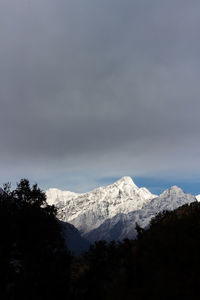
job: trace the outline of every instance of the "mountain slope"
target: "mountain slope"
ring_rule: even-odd
[[[86,234],[85,233],[85,237],[92,242],[96,240],[105,240],[109,241],[113,240],[122,240],[125,238],[135,238],[137,234],[135,227],[136,222],[143,228],[147,227],[152,219],[156,214],[165,210],[173,210],[185,204],[188,204],[197,201],[195,197],[191,194],[185,194],[178,186],[174,186],[169,189],[163,192],[160,196],[153,199],[150,202],[143,206],[143,208],[136,211],[131,212],[127,214],[119,214],[112,218],[107,220],[100,226],[94,230]]]

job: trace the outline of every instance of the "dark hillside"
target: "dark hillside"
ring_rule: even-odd
[[[200,293],[199,289],[200,281],[200,204],[196,202],[189,205],[185,205],[172,212],[164,212],[152,220],[150,228],[145,232],[137,225],[138,235],[138,239],[134,241],[126,240],[120,244],[107,244],[103,242],[96,243],[87,254],[83,263],[87,263],[86,271],[76,280],[76,288],[81,299],[91,299],[94,297],[97,299],[150,299],[148,298],[157,299],[200,299]]]

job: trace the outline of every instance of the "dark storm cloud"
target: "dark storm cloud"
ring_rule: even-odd
[[[37,174],[46,180],[50,173],[58,174],[68,177],[77,174],[81,177],[118,176],[125,174],[138,175],[169,171],[196,173],[200,167],[198,161],[200,144],[199,139],[200,79],[200,1],[151,1],[105,0],[101,1],[27,0],[3,0],[0,4],[0,134],[1,141],[0,160],[2,168],[2,181],[5,173],[27,175]]]

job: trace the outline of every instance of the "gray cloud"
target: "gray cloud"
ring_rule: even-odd
[[[164,174],[177,173],[180,177],[184,172],[191,176],[199,172],[199,127],[200,91],[199,87],[200,69],[200,22],[199,17],[200,5],[199,1],[172,0],[168,1],[92,0],[56,0],[19,0],[3,0],[0,4],[0,136],[1,143],[0,152],[1,175],[0,182],[26,176],[43,183],[47,186],[53,183],[57,184],[63,177],[71,183],[76,178],[92,187],[98,182],[98,178],[105,176]]]

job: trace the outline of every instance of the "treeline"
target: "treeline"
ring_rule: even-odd
[[[17,186],[16,190],[12,191],[9,185],[5,185],[4,190],[0,195],[0,299],[31,299],[35,300],[52,299],[103,299],[134,299],[138,300],[149,299],[200,299],[200,205],[197,201],[189,205],[185,205],[171,212],[164,212],[156,216],[151,222],[149,229],[145,231],[137,225],[138,236],[137,240],[125,240],[121,243],[100,241],[91,246],[90,250],[81,257],[73,257],[66,248],[65,243],[61,235],[61,226],[56,217],[56,209],[47,205],[45,195],[36,185],[30,186],[28,180],[22,180]]]

